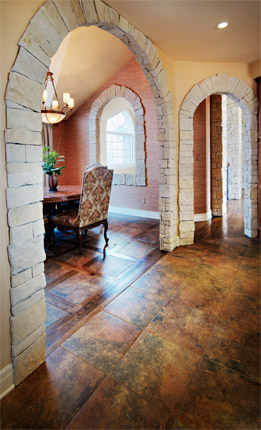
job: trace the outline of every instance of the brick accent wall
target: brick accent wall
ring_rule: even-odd
[[[194,114],[193,120],[194,138],[194,146],[193,150],[194,162],[194,171],[193,175],[194,179],[194,214],[206,214],[211,209],[210,202],[210,97],[208,97],[199,105]]]
[[[64,169],[63,174],[59,181],[61,185],[71,184],[80,185],[82,181],[82,175],[85,167],[89,162],[89,117],[92,104],[102,92],[114,84],[120,85],[129,88],[139,96],[145,112],[145,136],[146,134],[145,149],[146,175],[147,183],[146,187],[124,186],[117,185],[113,187],[111,197],[111,205],[153,211],[159,211],[159,183],[158,172],[159,146],[157,136],[157,122],[153,97],[152,97],[148,83],[141,68],[134,57],[130,62],[123,67],[116,75],[109,80],[69,119],[60,123],[57,127],[53,127],[54,135],[54,147],[56,149],[61,136],[61,143],[59,152],[65,155],[66,159],[66,169]]]

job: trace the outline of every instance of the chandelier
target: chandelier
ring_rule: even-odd
[[[74,99],[70,97],[70,93],[63,93],[63,99],[64,107],[62,108],[60,107],[57,94],[54,83],[53,74],[52,72],[48,71],[45,80],[43,95],[42,107],[41,111],[42,115],[42,122],[50,124],[55,124],[60,122],[65,118],[67,111],[74,109]],[[54,96],[52,102],[51,107],[46,106],[47,94],[47,86],[50,81],[52,85],[54,92]]]

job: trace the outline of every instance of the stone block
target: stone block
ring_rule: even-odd
[[[13,316],[19,315],[19,314],[23,312],[28,308],[32,306],[32,305],[36,303],[40,300],[45,297],[44,289],[42,287],[42,289],[31,295],[30,297],[23,301],[11,307],[11,312]],[[11,293],[13,290],[12,288]]]
[[[160,196],[163,197],[176,197],[176,191],[175,187],[174,187],[170,185],[160,185]]]
[[[9,129],[24,130],[40,132],[42,129],[42,124],[41,113],[39,112],[34,112],[26,110],[22,110],[9,108],[7,110],[7,128]]]
[[[32,267],[32,271],[33,277],[37,277],[36,276],[41,274],[44,273],[44,263],[42,262],[43,263],[39,263]]]
[[[184,117],[180,117],[180,130],[186,131],[190,131],[193,130],[193,120],[192,118]]]
[[[57,0],[53,0],[69,32],[77,28],[82,25],[86,24],[86,20],[78,0],[71,1]]]
[[[10,229],[10,243],[12,244],[16,243],[17,244],[22,243],[33,238],[33,227],[32,223],[28,223],[28,224],[21,225],[13,228],[11,226]]]
[[[194,221],[183,221],[181,222],[180,223],[180,233],[190,232],[195,230],[195,226]],[[184,238],[184,235],[183,236]]]
[[[237,84],[233,91],[233,94],[240,99],[244,99],[243,98],[247,92],[249,88],[247,84],[243,81],[242,80],[238,80]]]
[[[179,204],[182,205],[190,205],[194,204],[194,193],[190,191],[185,191],[182,190],[179,194]]]
[[[119,27],[120,21],[120,17],[117,11],[110,7],[108,7],[110,19],[113,24],[117,27]],[[88,0],[87,0],[88,2],[90,1]]]
[[[185,140],[193,140],[194,133],[193,130],[186,131],[180,130],[180,139]]]
[[[39,83],[31,79],[16,72],[11,72],[9,75],[9,79],[7,87],[5,99],[12,101],[22,106],[37,112],[40,112],[41,108],[43,88],[42,84]]]
[[[110,22],[110,17],[108,7],[103,1],[99,0],[95,0],[95,3],[98,17],[98,21],[102,22],[106,22],[106,23]]]
[[[36,221],[33,223],[33,233],[34,237],[37,237],[43,235],[45,231],[44,226],[43,219]]]
[[[30,268],[25,270],[11,277],[11,284],[12,288],[14,288],[28,281],[32,278],[32,269]]]
[[[14,274],[18,273],[38,263],[43,262],[46,258],[46,256],[43,245],[43,240],[42,236],[29,240],[24,243],[18,245],[14,244],[10,245],[8,249],[11,266],[11,273]]]
[[[43,218],[42,205],[42,203],[34,203],[36,204],[32,204],[16,208],[10,209],[9,208],[8,215],[8,222],[10,227],[14,227],[16,226],[25,224],[34,221],[38,220]]]
[[[27,205],[33,203],[37,202],[43,199],[43,189],[42,184],[37,184],[35,185],[26,185],[21,187],[15,188],[9,188],[6,190],[7,202],[7,208],[9,209]]]
[[[12,68],[12,72],[17,72],[37,82],[42,84],[44,82],[48,69],[43,63],[35,58],[32,54],[22,47],[20,49],[14,65]]]
[[[203,81],[198,84],[198,85],[202,93],[203,93],[205,98],[207,98],[210,94],[209,88],[208,87],[205,81]]]
[[[28,281],[21,285],[15,288],[11,288],[10,292],[11,296],[11,303],[13,307],[17,305],[27,299],[33,295],[38,291],[43,289],[46,285],[46,281],[44,273],[40,273],[40,274],[28,280]]]
[[[119,27],[126,33],[128,33],[129,29],[128,23],[127,19],[122,16],[120,16],[119,19]]]
[[[229,76],[228,79],[228,86],[227,88],[228,92],[233,94],[235,88],[239,80],[238,78],[233,77]]]
[[[180,238],[179,241],[179,245],[181,246],[190,245],[194,243],[194,236],[190,236],[192,237],[182,238]]]
[[[45,361],[45,340],[47,336],[43,335],[35,342],[28,348],[22,353],[13,359],[14,366],[15,372],[15,385],[19,384]]]
[[[6,159],[7,163],[24,163],[25,161],[25,145],[10,144],[6,144]]]
[[[193,191],[194,180],[193,182],[193,177],[181,177],[179,180],[179,188],[182,189],[192,189]]]
[[[7,176],[8,182],[8,186],[12,188],[16,188],[25,185],[27,185],[42,184],[43,180],[43,175],[41,170],[36,170],[38,171],[32,171],[16,173],[8,174]]]
[[[213,92],[216,93],[220,92],[219,91],[218,84],[217,76],[213,76],[210,78],[212,83],[213,88]]]
[[[19,46],[24,48],[40,61],[48,68],[49,68],[51,61],[50,57],[42,48],[39,44],[34,38],[30,31],[27,29],[18,43]]]
[[[42,172],[41,163],[18,163],[14,162],[16,163],[7,163],[6,166],[8,174],[19,174],[23,172],[40,172],[42,177]]]
[[[48,18],[51,23],[58,33],[63,39],[68,34],[68,30],[62,18],[54,4],[52,0],[48,0],[42,5],[41,9]],[[91,0],[88,0],[88,3],[91,3]]]
[[[16,357],[24,351],[31,345],[35,342],[42,336],[45,334],[45,324],[43,324],[40,326],[34,331],[24,339],[16,344],[13,344],[12,347],[12,357]]]
[[[10,129],[6,129],[5,132],[5,142],[8,143],[17,143],[27,145],[27,144],[32,145],[37,145],[41,146],[42,144],[41,137],[41,133],[39,132],[26,131],[20,130]]]
[[[218,86],[219,92],[227,92],[228,84],[228,75],[226,74],[218,74],[217,76]]]
[[[26,162],[41,162],[42,160],[42,147],[40,146],[26,145]]]
[[[11,326],[12,339],[12,343],[15,344],[19,342],[26,337],[40,326],[45,321],[46,317],[46,310],[45,299],[43,298],[36,303],[31,306],[19,315],[13,316],[10,318]]]

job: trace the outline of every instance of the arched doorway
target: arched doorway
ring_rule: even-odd
[[[209,96],[215,94],[226,94],[232,96],[242,110],[244,118],[244,128],[245,126],[243,141],[245,156],[245,163],[244,167],[246,174],[244,204],[244,231],[246,236],[251,237],[257,237],[257,173],[258,169],[257,158],[257,100],[252,89],[243,81],[237,78],[229,76],[225,74],[218,74],[218,75],[208,78],[193,87],[184,100],[181,106],[180,112],[179,161],[179,212],[180,222],[179,226],[180,236],[180,245],[192,244],[194,239],[194,201],[193,178],[193,116],[196,109],[203,100]],[[220,169],[220,178],[222,178],[222,173]]]
[[[142,186],[146,185],[145,166],[144,159],[145,161],[145,140],[144,117],[144,110],[139,97],[135,92],[123,86],[117,85],[112,85],[101,93],[93,103],[91,108],[89,120],[89,132],[90,154],[90,164],[100,161],[99,157],[100,151],[100,121],[103,109],[108,102],[114,98],[118,97],[122,97],[128,101],[132,107],[134,112],[136,128],[135,132],[136,140],[136,175],[132,174],[124,174],[124,178],[122,178],[123,175],[114,174],[114,184],[118,184],[131,185]]]
[[[42,191],[42,174],[40,163],[42,155],[41,144],[41,107],[44,79],[52,57],[67,34],[78,27],[94,25],[118,37],[132,52],[141,66],[150,86],[157,110],[158,136],[160,147],[160,209],[161,213],[160,224],[160,237],[161,249],[171,252],[178,244],[176,217],[176,190],[172,184],[176,184],[176,174],[171,167],[175,158],[175,148],[172,99],[167,86],[165,72],[157,53],[156,49],[148,38],[114,10],[99,0],[91,1],[70,1],[47,0],[33,17],[19,42],[19,52],[10,74],[6,92],[7,125],[5,135],[7,159],[8,183],[7,194],[8,222],[10,230],[9,256],[12,276],[11,283],[11,327],[12,353],[15,372],[15,384],[19,383],[45,360],[45,302],[43,289],[45,285],[44,268],[45,253],[43,246]]]

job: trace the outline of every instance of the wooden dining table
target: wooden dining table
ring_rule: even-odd
[[[72,185],[60,185],[62,186],[58,186],[57,191],[51,191],[50,192],[49,187],[44,187],[43,196],[43,204],[54,203],[62,203],[77,200],[79,200],[81,195],[82,186]]]

